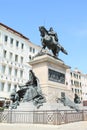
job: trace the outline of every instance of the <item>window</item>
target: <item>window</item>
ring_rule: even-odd
[[[13,38],[10,38],[10,43],[13,44]]]
[[[9,75],[11,75],[12,71],[12,67],[9,67]]]
[[[80,81],[80,83],[80,88],[82,85]]]
[[[82,90],[80,90],[81,95],[82,94]]]
[[[3,50],[3,57],[6,58],[7,51],[5,50]]]
[[[32,57],[30,56],[32,55],[29,55],[29,59],[30,61]]]
[[[79,74],[79,79],[81,79],[81,76]]]
[[[15,76],[17,76],[17,69],[15,69]]]
[[[23,76],[23,71],[21,69],[20,74],[20,78],[24,77]]]
[[[0,43],[1,41],[1,31],[0,33]]]
[[[71,85],[73,85],[73,80],[71,80]]]
[[[19,41],[16,41],[16,47],[18,48],[19,45]]]
[[[71,76],[72,78],[72,72],[70,72]]]
[[[10,60],[12,60],[13,56],[13,53],[11,51],[9,55]]]
[[[0,39],[1,37],[1,31],[0,33]]]
[[[32,47],[30,47],[30,52],[32,52]]]
[[[66,82],[66,85],[68,85],[68,82]]]
[[[17,90],[17,85],[14,85],[14,89]]]
[[[6,91],[10,92],[11,90],[11,84],[8,84],[8,90]]]
[[[15,61],[18,62],[18,55],[15,55]]]
[[[21,49],[24,49],[24,44],[22,42],[21,47]]]
[[[78,78],[78,73],[77,75],[77,80]]]
[[[35,53],[35,49],[33,47],[33,53]]]
[[[5,35],[4,40],[6,43],[8,41],[8,37],[9,36]]]
[[[72,92],[74,92],[74,89],[72,87]]]
[[[75,93],[77,93],[77,91],[79,90],[75,89]]]
[[[4,83],[1,83],[0,91],[4,91]]]
[[[4,64],[2,67],[2,73],[5,73],[6,66]]]
[[[21,55],[21,63],[23,63],[23,57]]]
[[[74,84],[75,86],[79,86],[79,82],[78,81],[74,81]]]
[[[74,76],[76,79],[76,74],[74,72]]]

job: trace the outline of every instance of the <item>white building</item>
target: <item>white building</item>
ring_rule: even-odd
[[[82,97],[83,101],[87,101],[87,75],[83,74],[82,75],[82,79],[81,77],[82,81]]]
[[[18,86],[20,84],[24,84],[29,78],[29,69],[32,67],[28,65],[28,63],[32,56],[36,54],[40,48],[40,47],[33,44],[29,41],[29,39],[20,33],[9,27],[1,23],[0,24],[0,97],[10,98],[9,97],[9,93],[10,95],[11,90],[15,88],[18,89],[17,85]]]
[[[71,89],[73,94],[73,99],[75,96],[76,93],[80,98],[80,99],[83,103],[83,101],[87,101],[87,75],[82,73],[83,72],[81,72],[76,68],[73,70],[69,69],[71,70],[67,70],[66,77],[66,83],[67,87]]]

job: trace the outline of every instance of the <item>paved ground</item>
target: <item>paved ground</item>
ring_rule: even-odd
[[[84,122],[78,122],[66,124],[60,125],[41,125],[33,124],[35,125],[31,124],[13,124],[1,123],[0,126],[0,130],[87,130],[87,121],[82,121]]]

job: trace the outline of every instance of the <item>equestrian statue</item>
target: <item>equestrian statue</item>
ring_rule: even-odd
[[[57,33],[55,32],[54,31],[52,27],[50,27],[49,31],[47,30],[46,29],[44,26],[40,26],[39,28],[40,34],[42,38],[41,37],[42,49],[41,51],[47,47],[50,51],[51,50],[54,56],[57,57],[60,51],[61,51],[65,54],[67,55],[68,54],[66,50],[59,44]]]

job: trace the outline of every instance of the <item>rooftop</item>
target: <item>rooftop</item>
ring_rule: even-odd
[[[11,28],[6,25],[5,25],[2,23],[0,23],[0,26],[2,26],[6,28],[8,30],[12,31],[17,34],[23,38],[27,40],[29,40],[29,38],[28,38],[19,32]]]

